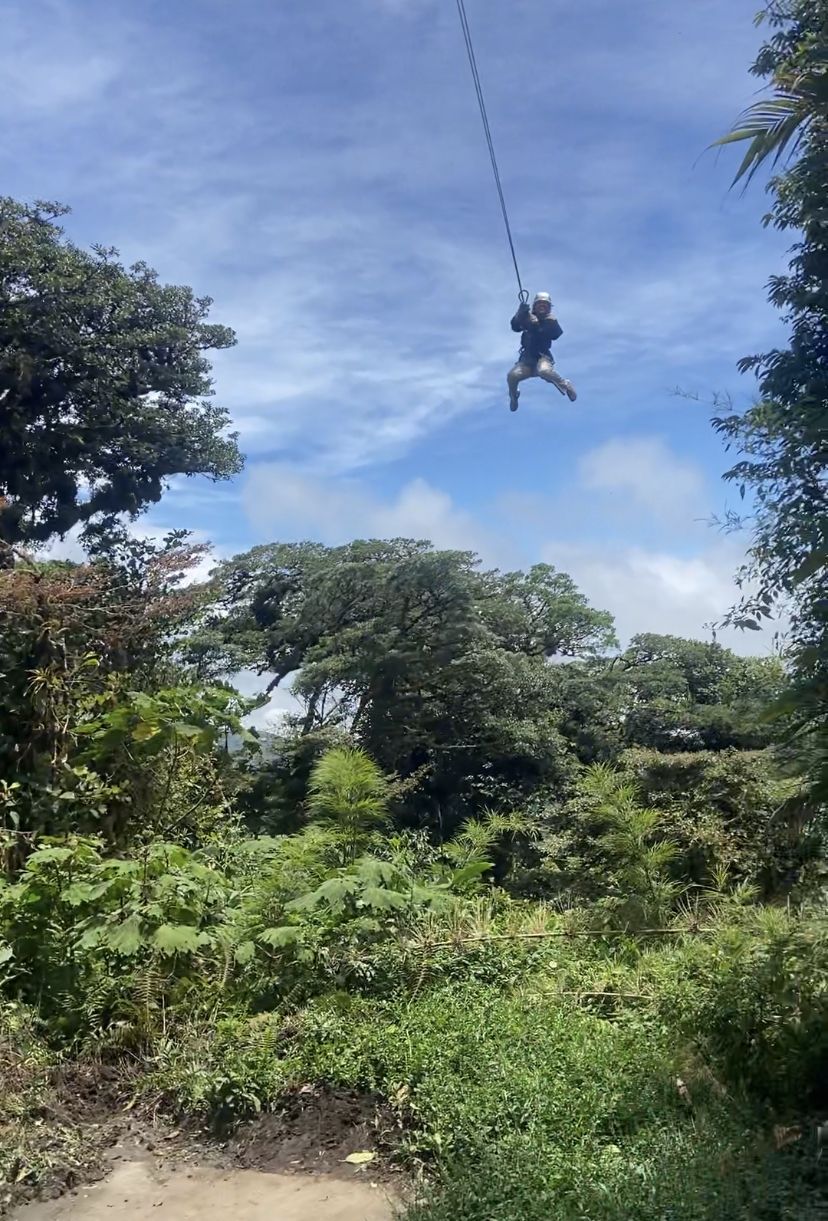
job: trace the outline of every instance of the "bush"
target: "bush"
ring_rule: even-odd
[[[746,912],[739,924],[725,925],[711,942],[686,949],[682,967],[692,980],[692,992],[685,996],[681,1012],[674,1015],[679,1031],[696,1042],[728,1083],[747,1091],[760,1102],[783,1108],[823,1107],[828,1101],[828,936],[822,922],[799,920],[779,911]]]
[[[637,784],[643,800],[659,807],[669,816],[672,834],[680,848],[678,862],[681,878],[700,885],[708,882],[722,869],[734,881],[751,883],[766,900],[806,882],[824,853],[822,841],[814,823],[795,798],[800,782],[781,777],[779,762],[771,751],[725,751],[664,754],[654,750],[635,749],[625,752],[620,761],[623,771]]]
[[[286,1092],[305,1082],[358,1090],[383,1098],[396,1110],[405,1136],[397,1155],[432,1168],[432,1188],[407,1214],[406,1221],[500,1221],[665,1221],[793,1221],[816,1215],[816,1181],[804,1141],[778,1153],[772,1145],[772,1124],[743,1101],[724,1092],[712,1072],[685,1073],[689,1051],[659,1005],[628,1006],[610,1020],[552,991],[548,975],[508,993],[471,981],[442,985],[418,997],[384,1001],[338,995],[317,1001],[289,1018],[236,1019],[220,1026],[214,1037],[170,1054],[160,1082],[174,1099],[222,1121],[278,1103]],[[660,978],[666,993],[686,985],[689,960],[683,951],[643,964],[651,986]]]

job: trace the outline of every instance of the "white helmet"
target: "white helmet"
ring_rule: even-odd
[[[537,292],[533,302],[533,307],[539,303],[545,303],[551,307],[552,303],[550,294],[543,292]]]

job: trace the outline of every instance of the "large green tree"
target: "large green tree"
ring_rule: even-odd
[[[241,458],[224,410],[206,401],[213,391],[207,352],[231,346],[235,338],[228,328],[206,322],[211,300],[195,297],[190,288],[161,284],[155,272],[142,263],[123,268],[115,251],[96,246],[90,253],[67,241],[57,221],[66,209],[46,203],[30,207],[5,197],[0,199],[0,551],[16,544],[42,541],[82,523],[136,513],[160,498],[167,478],[180,473],[226,477],[240,470]]]
[[[764,11],[774,31],[759,53],[752,71],[770,84],[771,96],[752,109],[729,138],[751,141],[740,171],[747,172],[788,149],[793,160],[769,182],[773,202],[768,220],[777,229],[797,235],[787,274],[772,277],[769,296],[791,326],[788,346],[745,359],[740,366],[757,374],[760,400],[743,413],[716,419],[717,428],[741,456],[727,476],[753,495],[754,511],[748,564],[743,575],[747,594],[733,617],[753,627],[781,601],[792,607],[791,654],[796,680],[787,705],[807,747],[808,762],[822,796],[828,796],[828,404],[828,225],[825,220],[828,182],[828,0],[781,0]]]
[[[664,751],[756,749],[769,745],[779,731],[766,718],[767,706],[780,695],[785,683],[785,669],[777,658],[742,658],[718,644],[652,633],[635,635],[620,659],[620,697],[623,709],[624,739],[627,744],[653,747]]]
[[[272,676],[272,688],[289,676],[306,709],[295,725],[303,736],[338,727],[347,730],[386,771],[417,778],[418,798],[407,803],[427,820],[447,828],[481,802],[513,799],[542,780],[558,776],[569,752],[557,729],[560,717],[552,659],[595,654],[614,644],[611,616],[589,606],[569,577],[543,565],[524,573],[482,572],[470,553],[437,551],[421,541],[363,541],[332,549],[313,544],[264,546],[230,562],[221,573],[226,615],[219,622],[238,659],[240,643],[248,642],[248,664]]]
[[[780,738],[780,726],[766,716],[768,705],[778,699],[786,684],[786,669],[777,657],[741,657],[719,644],[653,633],[644,633],[634,636],[626,650],[612,658],[585,659],[554,667],[555,701],[561,712],[560,729],[583,763],[615,760],[627,746],[643,746],[670,753],[687,751],[756,750],[769,745]]]

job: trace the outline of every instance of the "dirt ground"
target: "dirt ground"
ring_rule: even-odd
[[[305,1084],[283,1098],[279,1108],[262,1114],[224,1134],[208,1133],[192,1120],[176,1125],[156,1107],[132,1106],[122,1084],[95,1066],[55,1081],[42,1119],[42,1154],[51,1157],[51,1170],[31,1185],[22,1180],[0,1203],[0,1215],[16,1221],[157,1221],[166,1216],[172,1221],[258,1221],[267,1217],[268,1221],[391,1221],[394,1206],[406,1193],[406,1181],[395,1166],[394,1152],[401,1136],[399,1119],[375,1096]]]
[[[160,1169],[149,1161],[121,1162],[104,1181],[55,1200],[23,1206],[14,1215],[16,1221],[164,1221],[251,1221],[391,1221],[394,1210],[386,1189],[364,1175],[345,1180],[328,1175],[276,1174],[252,1170],[178,1166]]]

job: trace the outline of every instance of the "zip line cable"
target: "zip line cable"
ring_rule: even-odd
[[[488,118],[484,95],[465,6],[465,0],[456,0],[457,8],[462,30],[487,145],[489,152],[494,178],[519,289],[520,300],[528,299],[528,293],[523,287],[512,233],[493,140]]]

